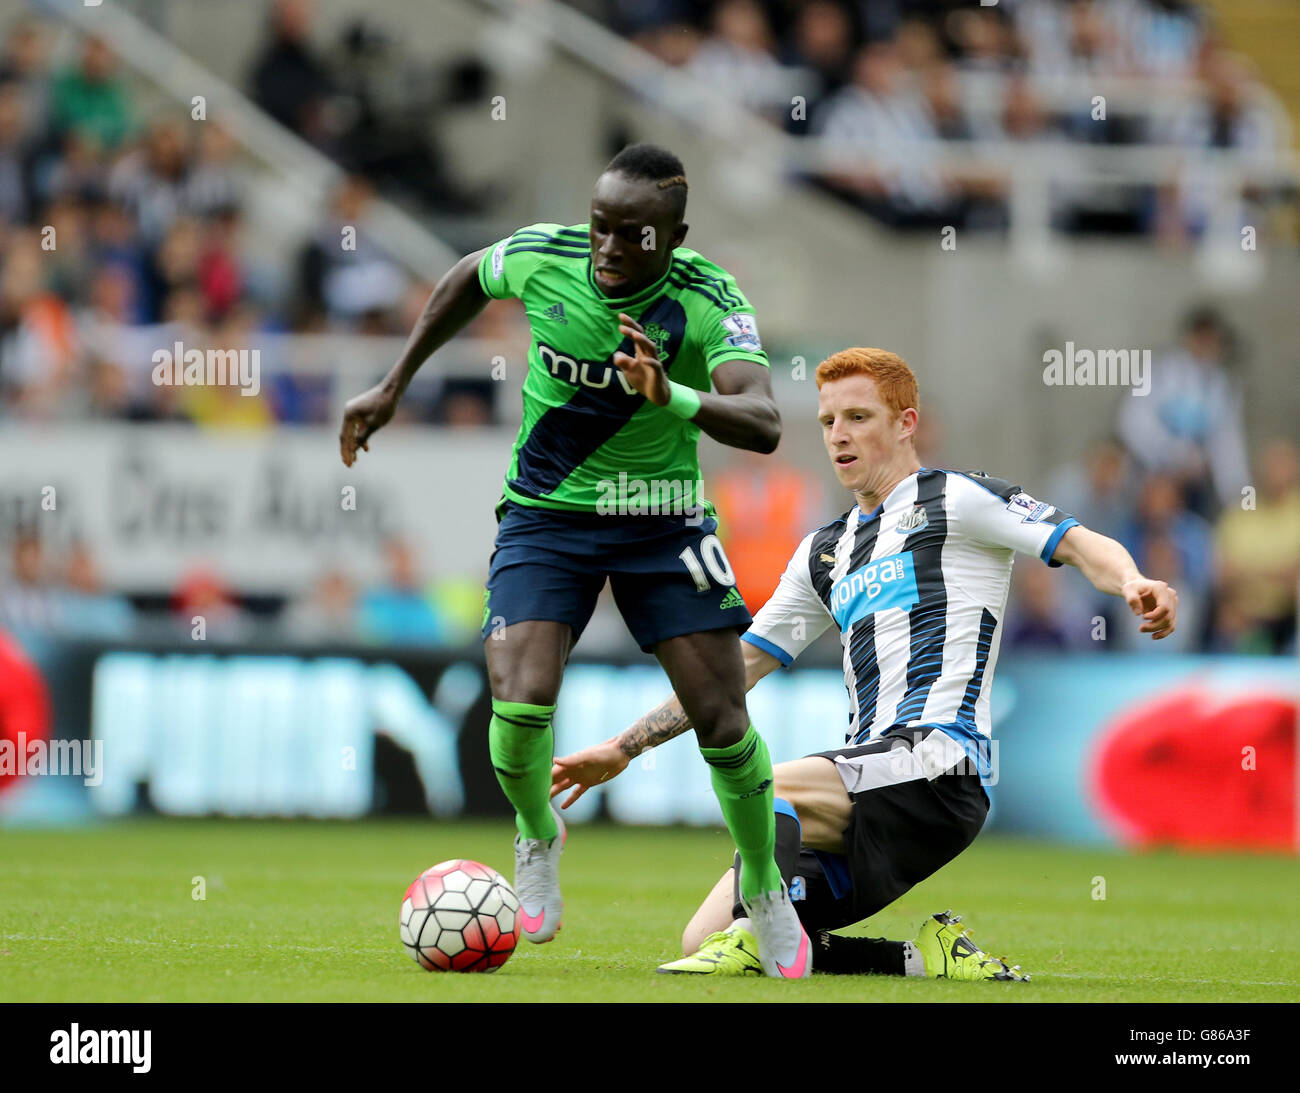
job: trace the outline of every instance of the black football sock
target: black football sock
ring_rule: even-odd
[[[837,975],[906,975],[906,941],[888,941],[881,937],[842,937],[838,934],[820,930],[813,939],[813,967],[820,972],[831,972]]]
[[[910,942],[892,941],[882,938],[846,937],[820,930],[814,937],[813,967],[816,971],[843,974],[924,975],[923,963]]]
[[[801,826],[794,808],[785,799],[775,798],[773,804],[775,819],[775,837],[774,858],[782,879],[788,889],[792,886],[796,873],[801,846]],[[733,918],[745,917],[745,912],[740,899],[739,877],[740,873],[740,860],[737,854],[735,866]]]

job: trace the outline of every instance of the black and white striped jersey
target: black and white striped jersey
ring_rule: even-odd
[[[989,700],[1015,551],[1038,555],[1049,564],[1059,541],[1076,519],[985,473],[922,469],[902,480],[875,511],[867,515],[858,507],[801,540],[775,591],[742,638],[788,665],[833,623],[840,627],[845,681],[851,703],[847,743],[863,743],[895,727],[938,726],[973,752],[991,733]]]

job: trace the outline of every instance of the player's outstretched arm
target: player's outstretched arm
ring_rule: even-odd
[[[776,450],[781,434],[781,420],[771,388],[770,370],[755,361],[738,359],[722,361],[712,372],[713,392],[701,392],[670,381],[657,355],[658,351],[639,323],[629,315],[620,313],[620,331],[634,342],[635,356],[619,352],[614,354],[613,361],[639,393],[658,406],[685,406],[682,414],[709,436],[725,445],[766,454]]]
[[[1177,612],[1178,592],[1165,582],[1144,577],[1125,548],[1117,541],[1076,524],[1064,533],[1053,554],[1053,560],[1076,566],[1099,591],[1124,598],[1135,615],[1143,619],[1140,632],[1149,633],[1157,640],[1167,637],[1175,631]]]
[[[560,807],[567,808],[593,786],[605,782],[621,773],[636,756],[689,730],[692,726],[679,700],[673,695],[617,736],[604,742],[555,760],[553,765],[551,796],[555,796],[567,789],[573,790]],[[761,679],[780,665],[779,660],[748,642],[741,642],[748,691]]]
[[[368,439],[390,420],[411,379],[429,356],[463,329],[483,308],[488,300],[479,283],[478,268],[486,249],[465,256],[440,279],[420,315],[395,365],[380,383],[346,403],[340,437],[340,449],[344,465],[351,467],[355,461],[358,448],[368,451]]]

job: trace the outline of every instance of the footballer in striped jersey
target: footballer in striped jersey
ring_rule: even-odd
[[[982,782],[990,775],[990,693],[1016,552],[1050,565],[1073,564],[1101,591],[1122,597],[1154,640],[1171,634],[1176,624],[1177,594],[1168,584],[1142,576],[1124,547],[1008,482],[985,475],[922,467],[914,447],[919,401],[915,376],[898,355],[879,349],[847,349],[817,367],[820,428],[837,477],[855,496],[851,510],[802,539],[777,588],[742,639],[749,687],[778,667],[788,667],[809,644],[833,625],[839,630],[849,708],[845,747],[776,765],[777,859],[806,930],[814,937],[814,964],[819,970],[1014,980],[1024,978],[1016,968],[979,950],[949,912],[932,915],[912,941],[840,937],[829,932],[874,915],[964,850],[980,831],[990,806]],[[669,973],[757,975],[753,938],[728,873],[706,899],[683,934],[684,958],[661,967]],[[633,756],[682,732],[690,721],[673,697],[612,740],[555,762],[552,793],[572,790],[564,805],[622,770]]]

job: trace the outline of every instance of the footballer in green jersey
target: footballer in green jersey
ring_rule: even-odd
[[[496,297],[521,300],[532,330],[523,414],[497,512],[499,525],[487,583],[483,641],[492,696],[489,742],[493,767],[517,818],[515,886],[523,935],[534,943],[552,940],[562,921],[558,865],[567,832],[550,803],[553,716],[565,664],[607,581],[633,637],[659,660],[690,717],[741,864],[739,886],[767,976],[796,979],[811,972],[810,946],[775,862],[771,759],[745,708],[745,672],[738,636],[751,621],[699,487],[698,438],[701,432],[726,445],[770,454],[782,431],[753,310],[728,273],[684,246],[687,182],[681,161],[666,149],[644,144],[623,149],[596,180],[588,225],[535,224],[461,260],[438,282],[394,368],[379,385],[347,402],[340,438],[342,459],[348,467],[392,414],[416,369]]]
[[[643,397],[613,361],[615,352],[630,349],[616,319],[621,312],[636,318],[669,379],[697,391],[708,391],[713,370],[720,362],[747,361],[767,367],[753,311],[729,274],[691,249],[675,248],[665,271],[654,283],[629,296],[611,297],[598,285],[592,263],[588,227],[539,224],[521,229],[489,250],[479,266],[479,282],[488,296],[520,298],[530,322],[532,338],[523,393],[524,413],[504,489],[505,498],[522,505],[634,514],[639,504],[680,500],[683,513],[699,502],[698,424],[672,414]],[[672,487],[635,491],[638,483],[672,483]]]

